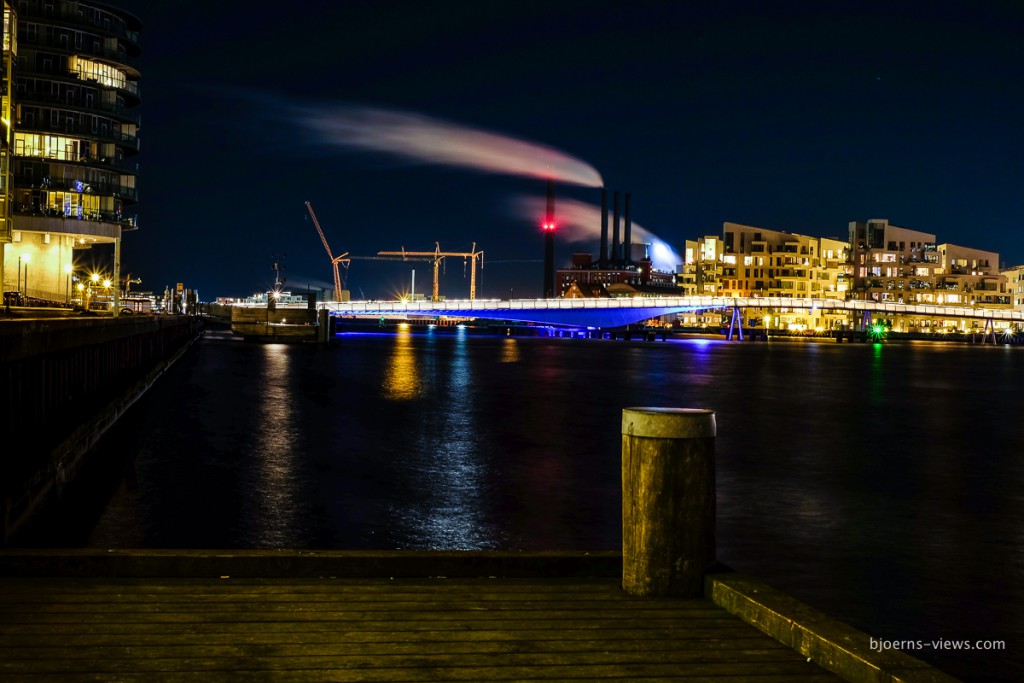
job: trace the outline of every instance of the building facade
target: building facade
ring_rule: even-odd
[[[845,299],[848,287],[848,243],[836,239],[814,237],[727,222],[723,227],[722,237],[707,236],[695,241],[686,241],[685,260],[678,277],[685,292],[690,295],[731,297],[828,298]],[[823,331],[846,324],[846,316],[817,310],[793,309],[766,310],[749,309],[748,326],[780,327],[802,331]],[[706,322],[706,317],[684,322],[702,324]]]
[[[949,244],[937,244],[934,234],[893,226],[885,219],[872,219],[868,221],[854,221],[849,224],[850,246],[853,274],[851,298],[901,304],[924,304],[1001,309],[1011,309],[1011,296],[1005,278],[998,273],[999,253]],[[948,329],[950,323],[911,319],[897,321],[897,325],[911,331],[933,331],[936,324]],[[955,327],[964,328],[961,320]]]
[[[705,236],[696,240],[685,241],[684,260],[677,271],[677,281],[686,296],[717,296],[722,286],[723,258],[723,240],[716,236]]]
[[[1004,278],[1006,282],[1007,290],[1011,300],[1011,305],[1014,310],[1024,310],[1024,265],[1019,265],[1013,267],[1001,270],[1000,273]]]
[[[925,304],[1006,309],[1016,304],[1011,286],[1016,281],[1017,305],[1024,306],[1024,268],[999,273],[997,269],[998,253],[950,244],[937,244],[935,235],[891,225],[885,218],[849,223],[849,241],[809,236],[725,222],[721,237],[709,236],[686,242],[685,259],[677,278],[686,295],[756,298],[791,298],[858,299],[897,304]],[[748,325],[804,332],[821,332],[859,323],[842,313],[775,307],[762,310],[748,309]],[[966,331],[973,324],[962,319],[934,320],[896,314],[887,322],[900,332]],[[693,316],[687,322],[708,322]]]
[[[75,254],[98,245],[113,245],[113,281],[119,283],[121,235],[138,227],[133,206],[137,201],[138,169],[132,158],[138,153],[140,120],[135,110],[140,103],[138,61],[140,21],[132,15],[102,2],[82,0],[17,0],[18,55],[14,68],[13,145],[11,161],[13,225],[5,254],[4,289],[47,301],[68,302],[73,296],[73,282],[85,275],[83,262]],[[21,274],[15,283],[11,270],[19,265]]]
[[[657,295],[682,294],[677,288],[674,275],[655,270],[650,259],[645,256],[634,262],[602,266],[588,253],[575,253],[573,257],[571,268],[558,270],[556,276],[559,297],[577,297],[581,290],[588,290],[592,286],[601,286],[610,297],[615,292],[619,292],[618,296],[625,296],[624,292],[636,292],[637,296],[648,295],[653,296]],[[629,288],[616,288],[612,285],[629,285]]]

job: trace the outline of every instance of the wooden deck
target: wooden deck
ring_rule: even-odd
[[[624,680],[750,681],[759,683],[842,680],[706,599],[682,600],[634,598],[622,593],[617,578],[423,579],[56,578],[0,578],[0,681],[194,681],[198,680],[345,681]]]

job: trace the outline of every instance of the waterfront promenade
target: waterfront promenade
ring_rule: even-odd
[[[63,681],[236,680],[313,681],[526,680],[659,680],[780,682],[871,681],[954,681],[909,655],[870,652],[868,637],[748,578],[728,573],[709,575],[705,598],[633,598],[620,589],[621,556],[616,553],[492,553],[229,551],[1,551],[0,564],[0,679],[12,681],[58,678]]]

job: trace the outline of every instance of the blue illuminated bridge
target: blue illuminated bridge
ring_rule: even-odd
[[[485,319],[597,328],[614,328],[669,314],[718,310],[732,311],[734,323],[742,324],[741,310],[750,308],[775,310],[780,312],[815,311],[846,312],[867,321],[872,314],[891,316],[917,316],[933,319],[967,318],[985,321],[986,330],[992,330],[995,322],[1024,323],[1024,311],[970,307],[944,306],[811,298],[746,297],[729,298],[719,297],[679,296],[672,297],[585,299],[460,300],[403,302],[383,301],[322,302],[319,307],[339,316],[438,316]]]

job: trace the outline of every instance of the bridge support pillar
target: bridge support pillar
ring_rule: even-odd
[[[739,306],[734,306],[732,310],[732,314],[726,337],[730,342],[733,338],[734,330],[738,330],[739,341],[743,341],[742,315]]]
[[[869,330],[872,322],[872,318],[870,310],[864,310],[862,315],[861,324],[861,331],[866,332]]]
[[[994,328],[994,321],[991,317],[985,320],[985,325],[982,337],[982,344],[988,343],[987,342],[990,337],[994,346],[998,344]]]

